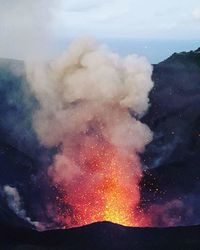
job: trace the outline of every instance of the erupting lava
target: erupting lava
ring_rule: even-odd
[[[81,137],[80,145],[79,164],[81,164],[82,172],[69,183],[67,185],[62,183],[61,187],[57,186],[62,193],[59,197],[61,205],[69,208],[60,210],[59,220],[65,225],[69,227],[84,225],[99,221],[108,221],[127,226],[141,226],[144,222],[144,218],[138,218],[137,213],[137,207],[140,198],[139,187],[139,183],[141,176],[140,163],[138,157],[134,154],[131,156],[121,152],[114,146],[105,141],[101,136],[95,134],[93,135],[89,136],[85,135]]]

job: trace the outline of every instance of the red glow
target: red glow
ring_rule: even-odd
[[[115,147],[106,142],[101,138],[96,138],[96,136],[87,137],[87,143],[84,136],[84,141],[81,145],[78,158],[82,170],[81,174],[68,183],[67,183],[58,186],[63,196],[59,197],[61,203],[72,208],[72,212],[69,208],[60,212],[59,219],[66,227],[80,226],[99,221],[108,221],[127,226],[142,226],[147,224],[147,220],[143,217],[142,213],[138,212],[137,206],[140,200],[139,183],[141,176],[140,164],[137,156],[133,153],[131,157],[124,152],[121,152]]]

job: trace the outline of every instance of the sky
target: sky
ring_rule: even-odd
[[[0,0],[0,55],[8,53],[15,49],[19,51],[23,49],[24,53],[31,50],[31,48],[38,49],[56,46],[66,39],[73,37],[78,37],[87,35],[99,38],[122,38],[145,39],[200,39],[200,0],[175,0],[171,1],[167,0],[109,0],[34,0]]]
[[[66,28],[69,35],[84,33],[91,33],[97,36],[118,37],[150,38],[181,38],[185,39],[192,38],[200,38],[200,4],[199,0],[175,0],[171,1],[167,0],[113,0],[109,1],[101,0],[86,0],[84,1],[76,0],[70,1],[63,1],[62,5],[63,7],[58,11],[57,22],[61,32]]]

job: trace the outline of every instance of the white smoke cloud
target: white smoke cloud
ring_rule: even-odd
[[[66,53],[65,53],[58,59],[52,62],[48,65],[36,65],[35,69],[32,64],[27,71],[31,86],[40,104],[40,110],[35,114],[34,125],[39,137],[44,145],[51,146],[58,144],[63,141],[63,138],[66,132],[83,131],[86,129],[86,122],[92,120],[95,114],[103,115],[102,119],[112,124],[114,129],[120,128],[121,134],[125,124],[130,134],[141,137],[145,145],[151,138],[151,134],[149,130],[145,125],[134,119],[128,114],[126,120],[120,121],[118,114],[113,113],[112,121],[108,121],[113,110],[109,111],[107,107],[103,106],[107,103],[117,105],[123,108],[129,109],[139,115],[142,115],[147,110],[149,103],[148,95],[153,85],[151,78],[152,68],[145,58],[134,55],[121,59],[118,55],[111,52],[104,47],[96,44],[94,40],[90,39],[82,39],[74,42]],[[143,149],[138,140],[134,140],[138,146],[138,152]],[[148,134],[145,140],[144,132]]]
[[[21,199],[17,189],[13,187],[7,185],[3,187],[3,192],[6,198],[9,208],[18,216],[29,223],[33,225],[39,230],[43,230],[44,228],[41,223],[34,221],[32,221],[30,217],[27,216],[26,212],[23,207]]]

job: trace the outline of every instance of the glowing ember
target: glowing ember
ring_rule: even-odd
[[[103,140],[101,136],[95,135],[91,136],[82,136],[80,146],[79,160],[78,160],[82,167],[82,172],[67,185],[63,184],[58,188],[63,190],[61,192],[60,203],[64,206],[70,207],[66,210],[61,209],[59,220],[65,225],[69,227],[79,226],[99,221],[108,221],[128,226],[141,226],[143,222],[143,218],[137,216],[137,207],[140,197],[138,185],[141,177],[140,163],[136,155],[130,157],[125,154],[123,155],[113,146]]]

